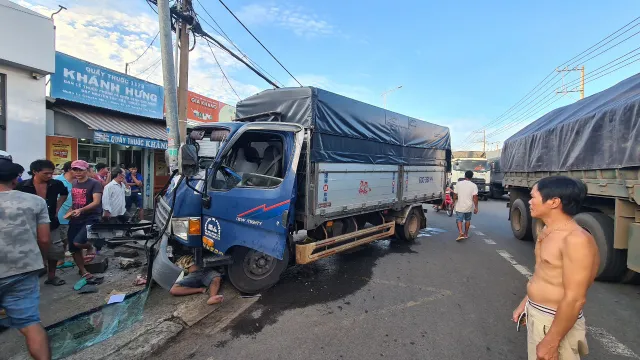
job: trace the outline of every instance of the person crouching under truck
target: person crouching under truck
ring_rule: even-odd
[[[199,269],[195,264],[192,256],[182,256],[175,264],[184,269],[182,273],[170,290],[170,294],[177,296],[181,296],[197,294],[209,292],[209,298],[206,303],[211,305],[223,302],[223,295],[217,295],[221,284],[221,274],[214,270],[210,269]]]

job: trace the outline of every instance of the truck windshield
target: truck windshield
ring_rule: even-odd
[[[470,170],[476,172],[486,172],[489,167],[487,160],[455,160],[453,165],[453,169],[459,171],[465,171]]]

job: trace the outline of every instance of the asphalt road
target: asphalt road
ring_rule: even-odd
[[[410,245],[396,241],[380,241],[348,254],[337,255],[309,265],[289,268],[278,285],[263,294],[261,299],[219,332],[213,332],[217,320],[208,318],[180,334],[177,339],[154,358],[171,360],[192,359],[369,359],[378,358],[401,359],[445,359],[458,360],[481,359],[526,359],[526,332],[518,332],[510,319],[512,311],[524,295],[527,278],[523,274],[533,270],[533,244],[513,239],[507,219],[506,200],[480,203],[480,213],[473,218],[472,238],[456,243],[455,219],[429,210],[429,227],[415,243]],[[640,359],[640,286],[596,283],[589,294],[585,311],[589,332],[590,359]]]

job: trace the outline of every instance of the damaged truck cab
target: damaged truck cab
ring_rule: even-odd
[[[163,287],[170,288],[182,270],[173,263],[183,254],[192,254],[196,263],[204,267],[225,267],[229,281],[243,293],[256,293],[274,285],[290,263],[305,264],[377,240],[394,236],[412,242],[427,222],[422,203],[441,202],[451,155],[448,128],[413,119],[315,88],[301,88],[268,90],[238,103],[236,122],[200,125],[191,131],[179,154],[181,174],[173,176],[164,196],[157,201],[155,222],[162,234],[153,266],[153,279]],[[306,237],[294,241],[293,234],[306,229]]]

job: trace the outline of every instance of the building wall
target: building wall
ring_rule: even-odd
[[[15,66],[44,75],[55,72],[55,34],[53,21],[49,18],[7,0],[0,0],[0,34],[4,35],[0,44],[0,64]]]
[[[27,168],[33,160],[46,158],[46,110],[45,87],[45,78],[34,79],[31,71],[10,66],[0,64],[0,73],[6,74],[6,115],[7,119],[6,142],[6,151],[10,153],[16,162]]]

